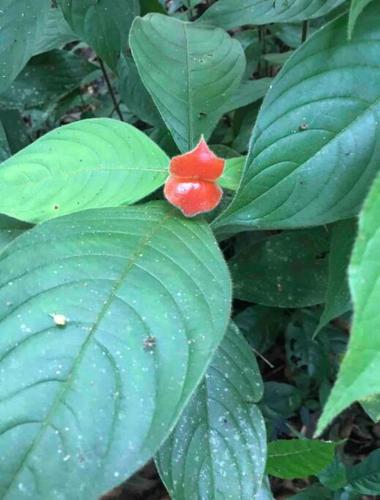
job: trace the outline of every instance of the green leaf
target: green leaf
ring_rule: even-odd
[[[336,491],[346,486],[347,484],[347,473],[345,464],[342,461],[342,460],[337,453],[334,460],[324,469],[318,474],[318,478],[321,483],[325,486],[331,490]]]
[[[130,44],[139,73],[143,82],[153,99],[180,150],[185,151],[194,148],[202,133],[208,139],[239,85],[244,71],[245,61],[243,50],[239,42],[233,39],[225,32],[218,28],[182,22],[176,19],[157,14],[149,14],[143,18],[137,18],[133,24],[130,36]]]
[[[98,68],[94,65],[89,63],[83,58],[69,52],[60,50],[56,50],[36,56],[32,58],[4,94],[0,95],[0,104],[12,108],[23,109],[41,107],[44,105],[50,105],[66,95],[74,89],[79,87],[83,79]]]
[[[2,123],[0,119],[0,162],[3,161],[8,158],[11,154],[8,143],[7,136],[6,132]]]
[[[37,222],[61,215],[89,208],[118,206],[122,204],[130,204],[146,196],[163,184],[167,175],[169,160],[165,153],[144,134],[128,124],[115,120],[103,118],[84,120],[55,129],[3,163],[0,169],[0,212],[30,222]]]
[[[118,67],[119,81],[119,91],[121,99],[130,111],[140,119],[152,125],[165,127],[160,114],[157,109],[155,104],[147,90],[145,88],[138,73],[136,65],[131,57],[127,57],[121,56]]]
[[[269,419],[279,419],[288,418],[293,415],[296,410],[301,406],[302,401],[300,392],[297,388],[288,384],[273,382],[268,382],[264,384],[264,396],[261,405],[262,413]]]
[[[229,29],[248,24],[262,25],[263,24],[283,22],[295,22],[322,16],[326,14],[346,0],[219,0],[210,7],[203,15],[200,20],[208,23],[212,23],[225,29]]]
[[[374,333],[380,329],[379,303],[380,297],[380,230],[379,212],[380,208],[380,177],[378,177],[372,187],[359,219],[359,228],[349,269],[349,281],[354,307],[354,319],[347,352],[342,363],[338,378],[333,388],[318,424],[317,433],[321,433],[331,420],[347,407],[355,401],[380,393],[380,337]]]
[[[317,339],[312,338],[315,331],[316,318],[309,310],[296,312],[289,323],[286,329],[285,338],[286,354],[288,363],[288,368],[292,375],[292,379],[300,386],[309,387],[316,381],[319,387],[324,381],[334,379],[337,371],[337,363],[333,356],[336,354],[331,344],[335,336],[341,332],[337,329],[329,328],[323,331]],[[347,334],[342,333],[343,340]]]
[[[360,401],[360,404],[369,417],[376,423],[380,422],[380,394],[376,394],[367,397]]]
[[[378,170],[377,158],[380,154],[380,74],[378,70],[378,55],[380,51],[380,10],[374,5],[370,5],[360,18],[352,40],[348,42],[346,28],[347,18],[343,16],[322,28],[297,50],[284,66],[274,81],[271,90],[267,93],[252,135],[251,147],[241,185],[233,202],[227,210],[215,223],[216,227],[233,225],[243,228],[279,229],[320,225],[351,217],[357,213],[372,181]],[[367,90],[363,96],[364,85]]]
[[[76,36],[64,18],[61,9],[56,6],[51,1],[51,7],[48,12],[42,30],[38,34],[33,51],[33,55],[37,55],[55,49],[61,48],[66,44],[76,39]]]
[[[225,167],[222,175],[218,182],[222,187],[234,191],[236,191],[239,185],[241,178],[246,159],[247,158],[243,156],[229,159],[225,161]]]
[[[67,21],[73,30],[81,39],[89,44],[95,51],[112,69],[116,69],[119,57],[123,49],[127,48],[129,30],[133,20],[139,13],[139,4],[138,0],[103,0],[99,1],[87,0],[57,0]]]
[[[249,234],[239,237],[239,241],[243,241],[236,255],[231,259],[230,266],[234,284],[234,296],[239,299],[264,305],[278,307],[300,307],[318,304],[323,302],[326,291],[328,262],[327,257],[329,246],[329,232],[324,228],[310,229],[284,232],[264,238],[256,242],[252,240]]]
[[[31,227],[30,225],[20,221],[8,217],[0,214],[0,251],[1,253],[9,243]]]
[[[302,439],[304,440],[295,439],[291,440],[283,440],[273,441],[268,444],[267,472],[271,475],[283,479],[288,479],[305,478],[315,475],[331,463],[334,457],[336,443],[314,440]]]
[[[163,14],[167,13],[160,3],[159,0],[140,0],[141,15],[143,16],[144,15],[150,12],[155,12]]]
[[[283,332],[286,317],[283,310],[278,308],[271,308],[258,305],[253,305],[248,307],[234,317],[234,321],[248,342],[252,345],[256,352],[263,353],[273,346],[280,332]]]
[[[248,345],[236,327],[232,323],[209,367],[204,380],[195,393],[169,438],[161,448],[157,458],[157,462],[160,474],[172,498],[184,500],[196,498],[214,499],[227,498],[239,498],[239,500],[251,500],[259,490],[264,475],[266,454],[266,435],[264,422],[260,412],[254,404],[262,397],[262,381],[258,367]]]
[[[56,498],[94,499],[127,478],[153,455],[174,426],[189,398],[205,373],[208,363],[222,339],[229,321],[231,292],[229,275],[221,253],[207,224],[180,216],[164,202],[140,206],[90,210],[55,219],[39,225],[14,241],[1,256],[0,321],[0,447],[7,460],[0,462],[0,497],[16,499],[26,495],[33,498]]]
[[[353,489],[363,495],[376,495],[380,494],[380,449],[375,450],[359,464],[355,466],[347,468],[347,478],[349,483]]]
[[[289,58],[293,53],[291,50],[286,52],[282,52],[263,54],[262,58],[271,64],[271,65],[282,66]]]
[[[357,20],[364,9],[372,0],[351,0],[350,11],[349,10],[348,31],[348,35],[350,39],[351,39],[354,28],[357,21]]]
[[[38,34],[43,28],[49,12],[50,0],[2,0],[0,12],[0,94],[5,91],[15,78],[31,56],[33,55],[36,41]]]
[[[247,80],[242,82],[240,86],[231,97],[227,103],[225,107],[225,112],[229,112],[236,109],[246,106],[263,98],[265,95],[272,81],[272,78],[262,78],[255,80]]]
[[[318,325],[317,329],[314,334],[315,337],[323,327],[333,319],[343,314],[351,309],[351,300],[348,285],[348,280],[347,271],[356,233],[356,219],[348,219],[334,224],[331,228],[331,238],[329,258],[329,262],[328,281],[325,299],[325,306]]]
[[[21,114],[19,110],[13,109],[2,109],[0,106],[0,121],[2,125],[7,141],[10,153],[13,154],[17,153],[19,150],[25,147],[30,143],[30,139],[28,135],[26,125]]]
[[[289,500],[331,500],[332,498],[331,491],[320,485],[316,484],[308,487],[303,490],[297,494],[289,497],[288,496]]]

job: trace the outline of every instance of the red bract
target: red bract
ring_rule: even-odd
[[[202,180],[215,181],[222,175],[224,167],[224,160],[216,156],[209,148],[203,136],[197,146],[189,152],[172,158],[170,165],[170,173],[180,177],[201,179]]]
[[[165,185],[164,193],[169,202],[178,208],[188,217],[192,217],[201,213],[208,212],[214,209],[219,203],[223,194],[221,189],[216,183],[207,181],[191,179],[185,180],[175,176],[170,176]]]
[[[196,147],[190,152],[174,157],[170,163],[170,175],[166,182],[164,192],[165,196],[170,203],[180,209],[186,217],[190,217],[213,210],[219,203],[223,193],[221,188],[214,182],[222,175],[225,161],[217,156],[211,151],[203,138],[202,138]]]

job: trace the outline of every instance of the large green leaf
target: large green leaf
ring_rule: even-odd
[[[370,453],[368,457],[363,460],[360,464],[347,468],[347,479],[351,487],[356,491],[363,495],[380,495],[380,450],[378,449]]]
[[[117,63],[121,52],[127,45],[129,29],[135,16],[139,15],[139,0],[133,0],[86,0],[57,0],[67,21],[73,30],[82,40],[87,42],[96,52],[99,56],[103,58],[112,69],[116,69]]]
[[[348,33],[350,38],[352,37],[352,33],[354,29],[357,20],[360,15],[364,9],[372,0],[351,0],[348,25]]]
[[[333,461],[336,443],[323,441],[303,439],[295,439],[291,440],[283,440],[273,441],[268,444],[268,448],[267,471],[270,475],[284,479],[306,478],[310,476],[315,475],[323,469]]]
[[[225,29],[230,29],[239,26],[249,24],[261,25],[263,24],[283,22],[294,22],[323,16],[346,0],[218,0],[201,16],[201,21],[215,24]]]
[[[325,299],[325,306],[316,331],[314,337],[331,320],[343,314],[351,309],[351,300],[348,285],[348,278],[347,271],[356,234],[356,219],[348,219],[336,223],[331,228],[331,240],[329,256],[329,262],[328,281]]]
[[[336,382],[319,421],[317,432],[320,433],[334,417],[355,401],[380,393],[380,337],[378,333],[380,328],[379,302],[380,298],[380,221],[379,217],[380,209],[380,176],[375,181],[359,218],[359,228],[349,269],[349,280],[354,308],[354,319],[348,349],[344,359]]]
[[[185,219],[164,202],[140,206],[90,210],[58,218],[40,225],[15,240],[1,256],[0,321],[0,454],[7,459],[0,461],[0,496],[7,499],[38,498],[92,499],[124,480],[154,454],[171,429],[204,374],[209,361],[225,333],[230,313],[230,281],[224,260],[206,223]]]
[[[230,38],[226,32],[218,28],[192,24],[158,14],[149,14],[142,18],[137,18],[132,27],[130,37],[130,44],[137,67],[144,84],[152,96],[155,103],[180,150],[186,151],[194,147],[202,134],[209,137],[239,85],[245,66],[245,60],[243,50],[239,42]]]
[[[216,223],[220,226],[239,225],[244,228],[292,228],[323,224],[350,217],[358,212],[370,184],[379,168],[378,158],[380,154],[380,73],[378,69],[378,55],[380,51],[380,11],[375,3],[366,9],[358,21],[352,41],[347,41],[347,17],[343,16],[322,28],[297,50],[280,71],[265,99],[252,136],[251,148],[241,186],[232,204]]]
[[[45,105],[51,105],[74,89],[79,87],[83,79],[96,70],[96,66],[91,64],[81,57],[69,52],[60,50],[55,50],[33,57],[10,86],[5,93],[0,95],[0,104],[12,108],[33,108]]]
[[[172,498],[180,500],[235,498],[242,500],[251,500],[257,493],[262,482],[265,468],[266,452],[265,425],[260,412],[254,404],[261,398],[263,389],[259,369],[247,343],[234,324],[232,324],[212,361],[204,380],[195,393],[169,438],[161,448],[157,460],[160,474]]]
[[[3,163],[0,169],[0,212],[30,222],[35,222],[88,208],[107,207],[133,203],[157,189],[164,181],[167,175],[169,160],[163,151],[144,134],[132,126],[116,120],[108,119],[91,119],[73,123],[54,130],[44,136]]]
[[[261,239],[255,242],[255,236],[244,235],[237,240],[240,244],[236,255],[231,259],[230,264],[234,285],[234,296],[242,300],[269,306],[282,307],[300,307],[314,305],[324,301],[327,286],[328,266],[329,232],[324,228],[315,228],[297,231],[287,231],[280,234]]]
[[[2,0],[0,6],[0,93],[7,89],[12,82],[34,52],[37,36],[43,29],[44,24],[48,16],[50,4],[50,0]]]
[[[43,28],[36,39],[33,54],[35,55],[55,49],[61,48],[66,44],[76,39],[77,37],[71,29],[64,18],[61,10],[52,0]]]

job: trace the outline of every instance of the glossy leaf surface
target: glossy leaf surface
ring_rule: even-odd
[[[236,327],[231,324],[224,339],[214,357],[204,379],[186,408],[174,430],[159,452],[157,462],[161,476],[172,498],[188,500],[206,498],[210,500],[225,498],[239,498],[239,500],[251,500],[258,491],[262,481],[265,468],[266,450],[265,426],[260,412],[255,404],[261,397],[263,388],[259,370],[248,345]]]
[[[299,439],[293,439],[289,440],[283,440],[273,441],[268,444],[268,450],[267,471],[270,475],[284,479],[304,478],[315,475],[332,462],[336,444],[332,442],[327,442],[315,440]]]
[[[349,280],[354,309],[354,319],[347,352],[343,361],[336,381],[318,424],[319,433],[342,411],[355,401],[380,393],[380,336],[376,334],[380,327],[380,313],[378,305],[380,298],[380,261],[378,257],[380,253],[380,223],[379,219],[380,207],[380,178],[378,177],[372,187],[359,219],[359,228],[349,269]]]
[[[58,218],[39,225],[13,242],[1,256],[0,321],[0,496],[7,499],[38,498],[96,498],[128,477],[154,454],[171,429],[206,370],[208,363],[224,335],[230,315],[230,281],[225,263],[207,224],[179,218],[167,204],[159,202],[142,206],[90,210]]]
[[[180,150],[189,151],[197,144],[202,133],[207,140],[221,117],[230,98],[239,86],[245,66],[244,54],[240,43],[233,39],[224,31],[218,28],[182,22],[176,19],[158,14],[149,14],[142,18],[137,18],[133,25],[130,36],[130,43],[135,61],[143,82],[153,99]]]
[[[380,50],[380,12],[376,4],[370,4],[359,18],[352,40],[347,40],[347,17],[343,16],[322,28],[295,52],[280,71],[265,99],[252,135],[251,148],[241,186],[232,204],[216,222],[217,226],[240,226],[244,228],[292,228],[319,225],[350,217],[358,212],[378,169],[377,159],[380,154],[380,74],[378,70],[378,54]]]
[[[217,0],[205,13],[200,20],[202,21],[215,24],[226,29],[231,29],[242,25],[249,24],[259,25],[272,23],[291,22],[296,22],[311,19],[325,15],[333,9],[343,3],[345,0]]]
[[[144,134],[135,128],[119,121],[104,118],[84,120],[58,128],[47,134],[3,163],[0,169],[0,211],[8,215],[30,222],[37,222],[61,215],[89,208],[116,206],[133,203],[149,194],[161,185],[167,176],[169,160],[163,151]]]

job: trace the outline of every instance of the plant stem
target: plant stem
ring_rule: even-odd
[[[308,33],[308,22],[306,19],[304,22],[303,20],[302,29],[301,42],[304,43],[306,41]]]
[[[188,10],[187,11],[188,20],[191,21],[195,14],[194,12],[194,8],[191,7],[191,0],[186,0],[186,5]]]
[[[118,103],[111,83],[105,66],[101,58],[99,56],[98,58],[100,66],[102,72],[109,92],[114,105],[115,110],[117,114],[121,121],[124,121],[122,114],[120,110],[119,103]]]

